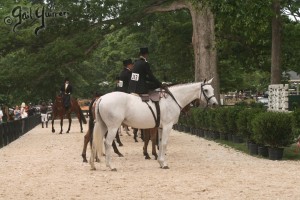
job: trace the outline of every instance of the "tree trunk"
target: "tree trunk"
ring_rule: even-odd
[[[208,7],[203,7],[202,9],[196,8],[189,2],[186,0],[178,0],[166,6],[161,4],[157,6],[153,6],[146,11],[146,12],[150,13],[155,12],[164,12],[181,9],[188,9],[191,14],[193,25],[193,36],[192,40],[194,52],[195,66],[195,81],[201,81],[208,80],[214,77],[212,84],[215,90],[215,95],[218,100],[220,99],[219,79],[218,75],[217,66],[217,52],[215,46],[215,34],[214,30],[215,28],[214,15]],[[200,0],[198,4],[201,4]]]
[[[195,9],[192,5],[189,8],[192,17],[193,27],[193,37],[192,41],[194,50],[195,68],[195,81],[201,81],[208,80],[214,77],[213,85],[217,99],[219,99],[220,90],[219,87],[219,79],[217,69],[217,52],[215,46],[215,27],[214,16],[208,7],[204,7],[203,9],[199,10]]]
[[[271,66],[271,84],[280,84],[281,82],[281,31],[280,12],[280,4],[279,0],[273,0],[272,8],[274,13],[274,15],[272,19],[272,47]]]

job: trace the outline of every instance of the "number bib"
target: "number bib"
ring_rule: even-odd
[[[123,81],[120,80],[118,83],[118,87],[123,87]]]
[[[140,80],[139,79],[139,74],[137,73],[132,73],[131,80],[136,81]]]

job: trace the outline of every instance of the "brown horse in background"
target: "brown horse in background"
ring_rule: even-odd
[[[92,136],[94,127],[95,111],[95,103],[98,98],[97,96],[95,99],[93,99],[89,107],[88,114],[89,112],[89,124],[87,132],[85,136],[84,137],[84,142],[82,154],[83,162],[87,162],[86,153],[88,143],[92,144]],[[114,151],[119,157],[123,157],[123,156],[118,149],[116,144],[115,141],[113,141],[112,146],[114,150]],[[116,140],[119,145],[119,146],[123,146],[118,133],[117,132],[116,139]],[[98,163],[99,161],[99,159],[97,153],[95,159]]]
[[[69,125],[68,129],[66,133],[69,133],[72,121],[71,117],[71,113],[75,113],[80,123],[81,133],[83,133],[82,123],[82,121],[85,125],[87,122],[79,105],[76,99],[72,98],[71,97],[71,101],[70,108],[67,110],[65,109],[62,96],[57,96],[53,105],[52,110],[52,130],[53,134],[55,132],[54,125],[54,121],[56,118],[60,118],[61,121],[60,122],[61,128],[60,133],[61,135],[63,131],[62,126],[63,128],[63,120],[65,115],[69,121]]]
[[[156,150],[156,145],[158,149],[158,129],[156,126],[155,128],[147,129],[143,129],[143,141],[144,139],[143,153],[145,157],[145,159],[151,159],[147,151],[147,149],[150,139],[152,143],[152,155],[156,157],[155,158],[156,161],[158,156]]]
[[[155,160],[157,160],[158,154],[157,156],[156,147],[158,148],[158,128],[156,127],[153,128],[149,129],[143,129],[142,132],[142,138],[144,142],[143,151],[143,153],[145,157],[145,159],[151,159],[147,151],[147,149],[150,139],[152,143],[152,155],[155,156]],[[183,108],[181,111],[183,114],[187,115],[189,111],[192,106],[199,106],[199,101],[195,100]],[[134,138],[137,143],[137,130],[135,130],[134,133]]]

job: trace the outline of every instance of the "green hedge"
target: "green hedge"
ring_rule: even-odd
[[[254,104],[250,106],[238,106],[210,108],[205,109],[201,108],[195,108],[191,109],[189,114],[185,114],[181,116],[179,121],[183,125],[189,126],[193,128],[215,131],[222,133],[228,133],[240,136],[247,140],[261,144],[273,146],[286,146],[293,143],[295,137],[297,137],[300,133],[300,111],[294,111],[292,114],[284,113],[267,112],[265,108],[258,105]]]

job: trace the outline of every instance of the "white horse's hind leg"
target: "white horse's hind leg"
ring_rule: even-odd
[[[161,167],[161,168],[165,169],[169,169],[167,162],[165,158],[165,156],[167,149],[167,144],[169,137],[170,132],[172,127],[172,125],[168,125],[164,127],[163,130],[159,130],[159,148],[158,161]]]
[[[118,128],[111,128],[113,129],[109,129],[105,140],[105,148],[106,162],[106,166],[110,168],[112,171],[116,171],[116,169],[111,163],[111,155],[112,143],[114,139],[116,136],[116,135]]]

